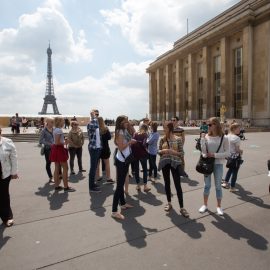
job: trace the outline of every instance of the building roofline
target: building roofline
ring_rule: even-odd
[[[152,65],[154,65],[161,61],[167,56],[173,52],[180,49],[191,45],[194,40],[198,40],[198,38],[202,38],[210,31],[215,29],[217,32],[227,21],[233,21],[234,18],[241,14],[243,14],[242,18],[247,18],[247,20],[254,19],[255,17],[254,10],[259,7],[265,3],[269,4],[269,0],[243,0],[238,3],[234,5],[220,14],[216,16],[197,28],[190,33],[174,42],[174,45],[172,49],[157,57],[155,61],[151,63],[148,69],[151,69]]]

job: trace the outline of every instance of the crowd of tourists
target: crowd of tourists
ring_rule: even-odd
[[[181,178],[188,178],[185,168],[185,154],[184,150],[185,140],[185,131],[179,124],[179,117],[174,117],[163,123],[164,135],[160,137],[158,130],[158,123],[145,118],[139,125],[139,130],[135,130],[133,121],[128,121],[128,117],[124,115],[118,116],[115,122],[114,143],[116,148],[112,156],[109,145],[112,135],[96,108],[90,111],[90,120],[87,126],[88,146],[90,165],[88,187],[90,193],[98,193],[102,192],[100,181],[105,180],[106,184],[116,184],[113,197],[112,212],[111,217],[121,220],[125,218],[122,211],[134,207],[126,201],[129,190],[129,184],[131,176],[136,182],[136,191],[148,193],[151,189],[149,182],[155,184],[159,179],[158,171],[162,172],[167,202],[164,209],[168,213],[172,208],[171,196],[172,197],[170,176],[171,174],[175,188],[181,215],[187,219],[190,215],[184,206],[183,193],[181,185]],[[235,186],[239,169],[243,161],[242,157],[243,153],[239,136],[240,126],[236,121],[230,125],[228,135],[224,135],[224,130],[218,118],[213,117],[202,123],[200,130],[200,136],[195,147],[202,152],[195,169],[204,176],[203,204],[199,209],[200,214],[208,211],[208,200],[211,188],[212,176],[215,183],[217,215],[223,215],[222,203],[222,188],[228,189],[232,192],[236,191]],[[66,123],[64,118],[60,117],[51,118],[47,117],[40,135],[41,154],[45,157],[45,166],[50,184],[54,185],[55,192],[76,192],[75,188],[69,185],[69,175],[76,174],[74,161],[77,157],[78,173],[85,173],[87,168],[83,168],[82,156],[84,141],[84,135],[75,116],[70,123],[71,128],[66,137],[63,132]],[[11,179],[18,179],[18,172],[16,148],[11,140],[1,136],[0,128],[0,216],[4,224],[8,227],[13,225],[13,214],[10,206],[9,185]],[[116,180],[111,179],[110,157],[114,158],[114,164],[116,168]],[[100,175],[100,164],[102,164],[102,171],[104,171],[105,179]],[[224,163],[228,169],[224,175]],[[270,161],[268,161],[268,168],[270,177]],[[54,162],[54,172],[50,166]],[[140,171],[142,171],[142,183],[141,185]],[[157,155],[160,156],[157,164]]]

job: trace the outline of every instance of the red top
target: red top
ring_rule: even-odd
[[[141,134],[135,133],[133,137],[137,142],[136,144],[132,145],[131,149],[133,154],[136,159],[139,159],[147,157],[148,154],[146,146],[147,134]]]

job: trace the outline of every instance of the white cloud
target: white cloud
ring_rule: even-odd
[[[210,14],[209,19],[220,11],[225,9],[234,3],[238,2],[238,0],[182,0],[169,0],[165,1],[161,0],[122,0],[121,4],[121,8],[110,10],[102,10],[100,11],[105,20],[105,24],[109,27],[117,26],[120,27],[123,36],[127,38],[130,43],[139,54],[150,56],[156,56],[171,48],[173,42],[186,33],[186,20],[189,16],[192,21],[192,25],[198,26],[202,23],[201,18],[205,18],[205,14]],[[200,13],[199,17],[195,16]]]
[[[0,31],[0,58],[15,58],[18,63],[14,73],[18,74],[19,70],[18,68],[22,67],[21,72],[25,74],[26,70],[33,72],[33,64],[43,60],[44,58],[44,52],[50,39],[53,49],[54,57],[67,62],[77,62],[81,60],[88,61],[92,59],[93,50],[87,47],[87,42],[84,31],[81,29],[77,35],[75,35],[69,23],[62,13],[57,9],[61,7],[61,2],[57,0],[50,0],[45,2],[44,6],[38,8],[34,13],[28,14],[24,14],[19,17],[17,28],[5,28]],[[11,60],[8,70],[11,71],[13,62]],[[25,59],[28,59],[29,64],[26,63]],[[6,62],[7,67],[10,62]],[[27,68],[22,68],[24,64]]]

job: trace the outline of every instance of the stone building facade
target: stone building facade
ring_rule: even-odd
[[[243,119],[250,119],[253,124],[263,126],[270,126],[270,0],[243,0],[187,35],[175,42],[172,49],[159,57],[148,67],[149,79],[149,113],[152,120],[162,121],[175,115],[182,119],[206,119],[212,116],[220,116],[220,108],[223,104],[226,108],[226,118]]]

